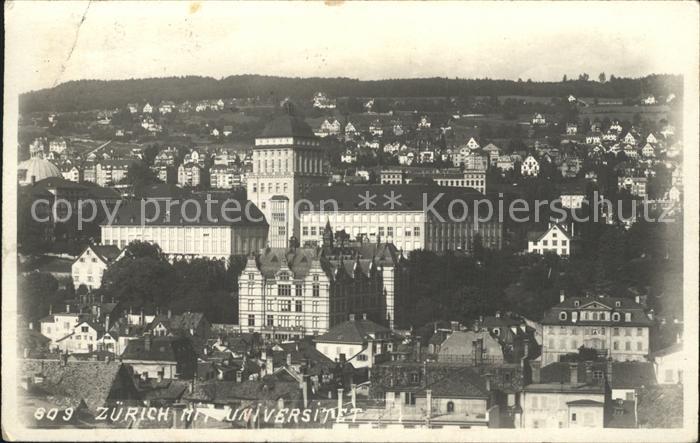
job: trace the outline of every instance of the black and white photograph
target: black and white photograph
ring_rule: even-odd
[[[5,7],[5,56],[3,137],[2,440],[11,441],[698,441],[698,124],[699,8],[696,2],[411,2],[7,1]]]

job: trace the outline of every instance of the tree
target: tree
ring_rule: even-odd
[[[600,83],[605,83],[606,81],[606,74],[603,72],[601,72],[598,77]]]
[[[159,245],[157,244],[136,240],[128,244],[125,249],[124,254],[127,257],[132,259],[143,258],[151,258],[158,261],[166,261],[166,258]]]
[[[563,83],[566,83],[568,80],[567,76],[568,75],[564,74],[562,80]]]
[[[20,278],[18,290],[18,310],[20,314],[24,316],[27,321],[35,321],[48,314],[50,306],[59,304],[62,300],[58,293],[58,281],[51,274],[45,273],[31,273]]]

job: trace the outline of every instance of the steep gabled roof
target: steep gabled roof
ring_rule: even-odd
[[[490,396],[485,386],[485,383],[477,373],[470,368],[465,368],[450,372],[447,376],[427,386],[426,389],[419,391],[419,395],[424,395],[427,389],[432,390],[432,397],[439,398],[481,398],[486,399]]]
[[[119,362],[112,361],[108,362],[100,361],[69,361],[63,364],[58,360],[20,360],[20,369],[18,373],[28,376],[42,375],[45,380],[37,385],[43,392],[55,395],[63,395],[84,400],[89,409],[94,412],[97,408],[105,405],[115,384],[128,383],[131,379],[124,373],[125,367]]]
[[[317,338],[315,342],[323,342],[346,343],[361,344],[365,342],[380,333],[390,333],[389,329],[370,320],[360,319],[349,320],[337,325],[324,334]]]

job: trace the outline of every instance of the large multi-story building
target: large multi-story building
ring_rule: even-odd
[[[242,186],[242,176],[238,168],[234,166],[220,165],[214,165],[210,170],[210,183],[212,188],[223,189],[230,189]]]
[[[130,167],[131,167],[137,162],[127,159],[123,160],[119,159],[114,159],[112,160],[103,160],[96,164],[95,169],[95,182],[101,186],[111,186],[119,183],[126,178]]]
[[[114,245],[121,249],[133,241],[137,240],[158,244],[163,252],[172,259],[181,258],[206,257],[217,259],[227,259],[232,255],[245,255],[263,248],[267,242],[268,225],[262,213],[249,201],[242,201],[235,205],[226,200],[211,199],[207,206],[207,200],[193,198],[184,201],[181,206],[167,199],[155,200],[144,203],[142,209],[142,202],[125,202],[119,206],[118,211],[111,224],[107,218],[101,225],[101,237],[103,245]]]
[[[558,361],[564,355],[577,352],[581,346],[597,350],[600,355],[616,361],[644,361],[649,353],[649,333],[652,321],[645,308],[639,301],[621,297],[601,296],[567,297],[562,293],[559,304],[549,309],[545,314],[541,323],[543,328],[542,362],[543,366]]]
[[[180,186],[197,187],[201,185],[205,185],[207,181],[207,171],[197,163],[192,162],[181,164],[178,168],[178,183]]]
[[[424,183],[430,180],[439,186],[454,187],[467,187],[472,188],[482,193],[486,193],[486,174],[485,170],[467,169],[463,171],[458,168],[449,168],[443,169],[415,167],[390,168],[382,169],[380,173],[380,180],[381,184],[408,184],[418,182]]]
[[[343,230],[353,239],[364,238],[372,242],[388,242],[407,253],[418,249],[442,252],[450,250],[472,252],[477,234],[484,248],[498,249],[502,247],[503,224],[495,216],[486,221],[474,223],[475,202],[486,197],[472,190],[425,185],[352,185],[354,186],[320,187],[311,188],[304,198],[312,205],[300,206],[301,232],[300,241],[302,245],[318,243],[322,240],[324,228],[327,222],[337,230]],[[464,216],[465,205],[468,212]]]
[[[326,155],[318,138],[314,134],[311,128],[301,119],[291,114],[290,108],[287,114],[276,118],[267,125],[260,137],[256,138],[253,153],[253,171],[247,177],[247,196],[265,215],[270,224],[269,243],[272,248],[286,248],[291,235],[299,237],[300,231],[299,220],[294,217],[295,205],[304,191],[313,185],[325,184],[328,180]]]
[[[352,247],[342,246],[334,248],[330,227],[326,232],[324,248],[265,248],[257,257],[250,256],[239,280],[239,323],[241,331],[262,333],[266,338],[283,340],[308,335],[318,335],[347,320],[349,314],[364,315],[376,322],[390,326],[394,324],[394,307],[396,298],[400,298],[405,288],[400,255],[392,245],[366,243]]]

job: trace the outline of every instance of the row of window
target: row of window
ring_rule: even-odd
[[[558,332],[559,335],[577,335],[581,334],[586,335],[605,335],[606,331],[606,327],[573,327],[569,328],[565,326],[560,326]],[[620,336],[621,328],[615,326],[612,330],[612,336]],[[644,336],[644,328],[640,327],[636,327],[636,336]],[[623,328],[624,334],[626,336],[631,336],[633,328]],[[547,330],[548,335],[552,335],[555,334],[555,328],[550,326]]]
[[[282,300],[278,302],[279,312],[291,312],[292,307],[291,300]],[[299,300],[294,303],[294,312],[303,312],[303,302]],[[274,300],[267,300],[266,309],[268,311],[275,311],[274,307],[275,305]],[[248,311],[255,311],[255,300],[251,299],[248,302]],[[312,304],[312,312],[318,312],[319,308],[319,302],[315,300]]]
[[[557,349],[555,339],[548,339],[548,347],[551,349],[566,350],[568,349],[576,351],[582,343],[580,343],[576,340],[571,340],[570,342],[562,338],[559,342],[559,346]],[[647,350],[643,342],[636,342],[636,351],[642,351]],[[613,341],[613,350],[621,350],[622,342],[617,341]],[[624,344],[624,351],[632,351],[632,342],[626,341]],[[569,348],[566,344],[570,344]]]
[[[610,312],[594,312],[584,311],[580,313],[580,320],[599,321],[608,321],[610,318],[613,321],[619,322],[621,319],[621,314],[618,312],[608,313]],[[567,320],[569,314],[565,311],[559,312],[559,320]],[[574,321],[578,320],[579,316],[579,312],[573,311],[575,312],[571,312],[571,319]],[[627,312],[624,315],[624,321],[629,322],[632,320],[631,313]]]
[[[542,242],[541,242],[543,246],[548,246],[548,240],[542,240]],[[552,240],[552,246],[558,246],[558,240]],[[561,246],[566,246],[567,244],[567,240],[561,240]],[[556,236],[556,233],[553,233],[553,236]]]
[[[290,316],[277,316],[277,322],[275,322],[275,315],[267,315],[265,319],[265,326],[272,327],[276,326],[283,327],[290,327]],[[303,316],[294,316],[294,326],[300,327],[304,326],[303,320]],[[256,318],[255,314],[248,314],[248,326],[256,326]],[[320,318],[315,316],[316,317],[312,317],[312,327],[315,329],[319,327]]]

